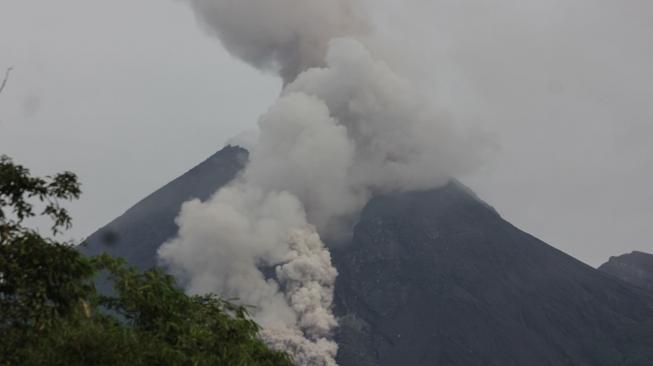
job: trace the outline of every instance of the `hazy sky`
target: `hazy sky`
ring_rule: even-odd
[[[453,117],[482,124],[499,149],[482,170],[462,179],[510,221],[562,250],[596,266],[612,255],[634,250],[653,251],[653,49],[653,3],[648,0],[551,0],[547,1],[501,0],[409,0],[400,2],[377,1],[383,34],[413,51],[402,62],[408,72],[436,90],[438,104],[445,106]],[[80,239],[114,218],[148,194],[221,148],[233,135],[252,126],[278,95],[281,82],[230,57],[214,38],[205,34],[183,1],[165,0],[58,0],[0,0],[0,69],[15,66],[6,89],[0,97],[0,150],[42,175],[67,169],[77,173],[83,183],[84,197],[72,206],[76,224],[70,235]]]

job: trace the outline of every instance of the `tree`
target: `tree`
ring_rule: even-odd
[[[49,217],[53,223],[51,230],[55,235],[70,226],[71,218],[59,202],[79,198],[80,186],[75,175],[67,172],[44,178],[32,177],[27,169],[3,155],[0,159],[0,365],[234,365],[289,366],[291,362],[288,355],[268,349],[258,338],[259,327],[249,316],[245,308],[222,300],[212,295],[188,296],[176,286],[174,279],[157,268],[143,273],[128,267],[120,260],[104,255],[93,259],[82,256],[71,244],[42,236],[39,232],[24,226],[25,219],[42,215]],[[115,295],[103,296],[94,289],[94,277],[100,271],[107,271],[114,286]]]

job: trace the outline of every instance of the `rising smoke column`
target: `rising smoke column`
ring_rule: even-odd
[[[448,178],[475,164],[468,136],[449,119],[440,115],[410,81],[395,73],[391,67],[374,55],[360,36],[370,28],[358,2],[341,0],[190,0],[197,15],[234,55],[259,68],[278,72],[285,82],[279,100],[260,118],[258,139],[250,149],[250,162],[240,177],[205,202],[195,200],[185,203],[177,219],[179,230],[177,238],[164,244],[159,252],[162,261],[187,282],[190,293],[212,292],[255,306],[254,316],[264,328],[261,337],[273,347],[289,351],[298,365],[334,365],[338,346],[330,339],[337,321],[332,312],[333,290],[337,273],[331,262],[330,253],[319,237],[337,240],[346,235],[359,212],[373,194],[397,190],[430,188],[446,182]],[[274,269],[276,276],[267,279],[260,268]]]
[[[272,346],[288,351],[294,356],[298,365],[334,365],[337,346],[329,337],[337,324],[332,312],[333,288],[337,272],[331,263],[331,257],[312,224],[307,221],[304,205],[297,196],[286,190],[277,189],[266,181],[269,169],[274,166],[281,173],[289,174],[285,179],[303,179],[306,187],[318,177],[295,174],[291,170],[323,164],[323,168],[343,171],[352,157],[345,129],[330,117],[326,105],[318,99],[304,94],[293,93],[282,97],[260,121],[261,131],[259,143],[250,153],[250,162],[242,176],[233,183],[219,191],[205,203],[196,200],[185,203],[177,220],[180,229],[177,238],[163,245],[159,252],[160,257],[178,275],[187,280],[189,291],[193,293],[214,292],[226,298],[238,298],[241,303],[255,306],[254,316],[265,329],[261,337]],[[267,279],[260,270],[264,267],[275,269],[277,279]],[[326,157],[319,152],[330,153],[334,143],[339,144],[338,156]],[[272,144],[282,136],[288,140],[287,144]]]

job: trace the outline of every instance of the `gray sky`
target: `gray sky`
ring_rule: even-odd
[[[377,15],[383,19],[381,32],[412,49],[406,69],[437,90],[438,104],[445,106],[454,117],[483,124],[499,149],[482,170],[462,178],[511,222],[560,249],[596,266],[610,256],[635,249],[653,252],[653,112],[653,20],[653,4],[647,0],[515,1],[411,0],[398,3],[386,0]],[[0,153],[6,153],[41,175],[67,169],[78,173],[84,185],[84,198],[72,206],[76,224],[70,235],[80,239],[117,216],[140,199],[216,151],[232,136],[252,126],[278,95],[281,81],[257,71],[228,55],[214,38],[204,34],[184,2],[163,0],[58,0],[1,0],[0,5],[0,68],[15,67],[5,92],[0,97]]]

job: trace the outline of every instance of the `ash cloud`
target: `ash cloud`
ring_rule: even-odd
[[[399,190],[432,188],[444,183],[452,176],[468,171],[478,164],[484,145],[472,134],[436,108],[431,100],[410,80],[400,75],[374,51],[381,40],[368,43],[371,38],[369,20],[357,1],[225,0],[195,0],[189,2],[198,16],[234,55],[259,68],[278,72],[285,82],[279,100],[258,120],[259,131],[250,138],[250,162],[239,178],[205,202],[193,201],[185,203],[177,220],[179,231],[177,238],[164,244],[159,252],[161,260],[188,283],[191,293],[211,292],[255,306],[254,317],[265,327],[260,337],[273,347],[290,352],[298,365],[334,365],[338,346],[330,339],[337,322],[332,312],[333,290],[337,273],[331,262],[329,250],[320,237],[336,242],[347,236],[356,217],[373,194]],[[276,278],[265,278],[261,267],[275,268]]]
[[[201,23],[211,32],[218,36],[225,48],[241,59],[258,68],[278,72],[287,83],[307,68],[322,65],[328,43],[332,38],[366,33],[369,29],[369,24],[361,3],[357,0],[300,0],[240,0],[188,0]]]

